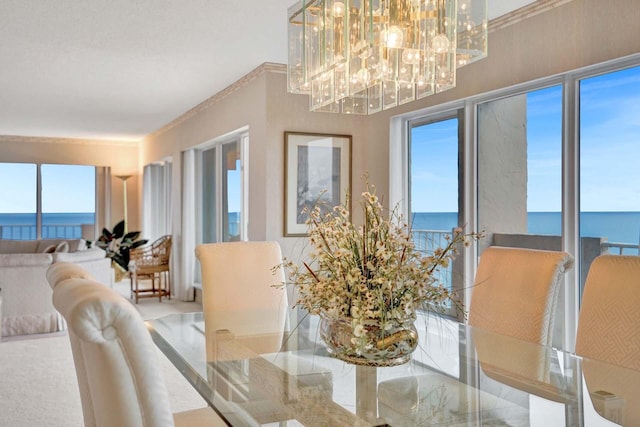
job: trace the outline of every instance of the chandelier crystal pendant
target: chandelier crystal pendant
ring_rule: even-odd
[[[487,56],[487,0],[301,0],[289,8],[288,39],[288,92],[310,95],[310,111],[355,114],[371,114],[456,87],[456,69]]]

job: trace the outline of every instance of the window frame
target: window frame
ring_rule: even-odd
[[[50,163],[20,162],[1,162],[8,164],[26,164],[35,166],[35,174],[36,192],[35,196],[36,200],[35,223],[35,240],[41,240],[43,233],[43,208],[42,201],[43,181],[42,166],[80,166],[93,168],[94,182],[94,204],[93,208],[94,222],[94,238],[97,238],[99,227],[99,184],[100,180],[98,166],[82,164]]]
[[[240,241],[248,241],[248,167],[248,149],[249,139],[248,128],[243,128],[207,142],[196,148],[196,211],[197,215],[196,222],[196,244],[203,244],[203,178],[204,174],[202,156],[205,151],[215,150],[215,207],[216,211],[215,218],[215,242],[225,241],[220,238],[223,234],[222,203],[223,184],[226,181],[222,178],[223,164],[223,146],[236,142],[240,157],[240,220],[238,227]]]
[[[544,78],[522,83],[401,115],[392,118],[390,124],[389,173],[389,206],[399,205],[401,214],[410,215],[410,127],[411,122],[429,121],[447,114],[456,109],[460,109],[464,120],[461,126],[463,135],[461,159],[464,176],[460,190],[462,221],[471,230],[478,230],[478,186],[477,109],[479,104],[556,85],[562,86],[562,221],[562,249],[574,255],[576,261],[580,259],[580,234],[579,230],[580,200],[580,187],[579,82],[584,79],[629,68],[640,66],[640,53]],[[577,329],[580,295],[580,284],[579,269],[575,268],[566,273],[566,284],[564,288],[565,308],[563,347],[571,352],[575,347],[575,333]],[[471,282],[477,271],[478,245],[474,244],[462,250],[465,283]],[[471,285],[465,287],[462,299],[467,307],[471,296]]]

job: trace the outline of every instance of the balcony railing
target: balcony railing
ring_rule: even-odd
[[[412,230],[412,238],[416,248],[426,255],[432,255],[436,249],[444,247],[449,243],[447,236],[451,238],[453,234],[452,231],[436,230]],[[451,289],[452,277],[452,264],[449,264],[447,268],[441,268],[435,275],[437,282],[442,283],[446,288]]]
[[[640,255],[640,244],[630,244],[611,242],[605,242],[601,244],[602,253],[609,253],[615,255]]]
[[[41,238],[46,239],[58,238],[71,239],[81,238],[83,236],[82,229],[84,224],[51,224],[49,225],[42,225],[42,234]],[[35,240],[37,237],[36,226],[32,224],[17,224],[15,225],[0,225],[0,239],[26,240]]]

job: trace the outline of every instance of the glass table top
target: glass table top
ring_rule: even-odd
[[[316,318],[310,317],[306,325],[284,335],[236,336],[228,330],[205,332],[203,313],[173,314],[146,322],[155,343],[219,415],[231,426],[271,425],[342,426],[414,426],[418,425],[467,426],[485,425],[500,426],[566,425],[571,426],[640,425],[640,372],[581,358],[573,354],[500,335],[440,318],[419,318],[416,323],[419,334],[419,344],[410,362],[400,366],[379,368],[349,364],[330,356],[318,335]]]

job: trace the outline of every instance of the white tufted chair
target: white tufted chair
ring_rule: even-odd
[[[82,268],[74,264],[60,262],[52,265],[47,272],[47,278],[53,290],[53,304],[66,320],[75,365],[82,403],[85,426],[134,426],[157,427],[177,425],[225,425],[209,407],[175,414],[171,414],[169,400],[164,379],[158,370],[156,349],[140,315],[133,306],[115,291],[97,282]]]
[[[469,312],[469,324],[501,334],[544,345],[551,345],[555,311],[560,285],[564,274],[573,264],[573,256],[564,252],[491,246],[482,252],[474,284]]]
[[[214,332],[221,329],[227,329],[237,336],[247,335],[274,334],[272,339],[261,351],[268,352],[279,351],[282,341],[277,335],[285,331],[288,304],[286,290],[272,286],[285,282],[283,269],[272,270],[283,262],[279,243],[272,241],[258,241],[256,242],[236,242],[201,244],[196,247],[195,251],[201,266],[203,293],[203,308],[206,332]]]

